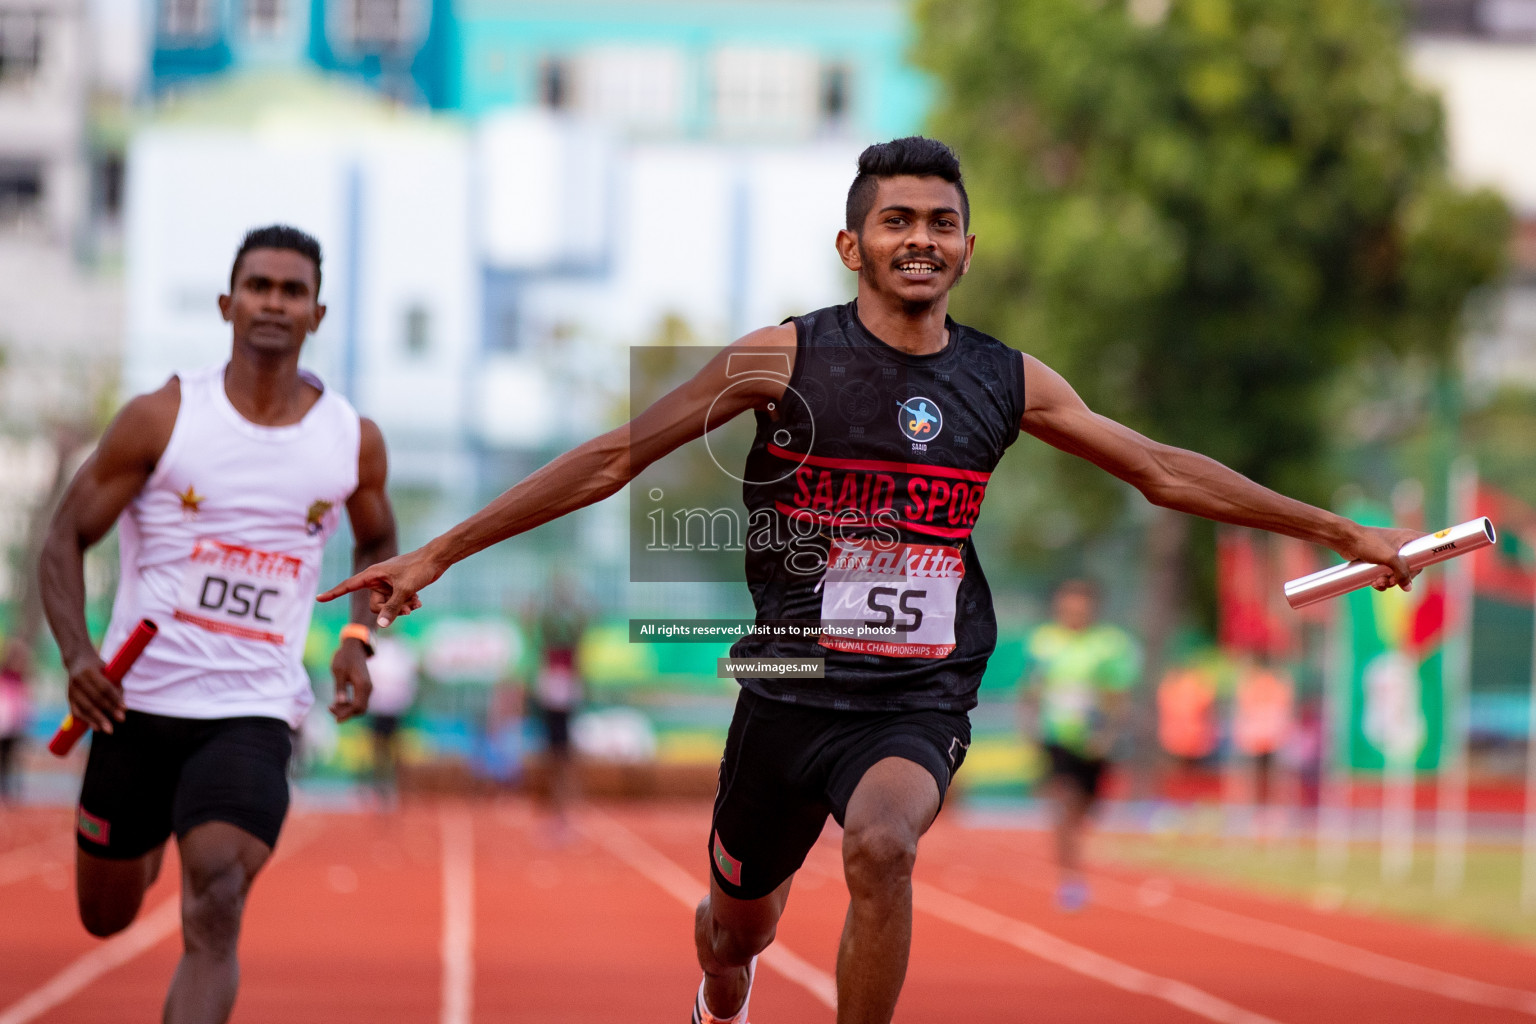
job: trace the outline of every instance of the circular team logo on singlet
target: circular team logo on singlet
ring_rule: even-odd
[[[913,442],[925,443],[937,437],[943,428],[943,416],[936,402],[925,397],[916,396],[899,403],[898,424],[903,435]]]

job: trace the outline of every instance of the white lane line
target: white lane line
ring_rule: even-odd
[[[71,998],[101,976],[130,961],[180,930],[180,901],[178,893],[139,917],[130,927],[103,942],[72,962],[47,982],[0,1012],[0,1024],[26,1024]],[[273,856],[268,867],[303,848],[318,836],[320,828],[305,829],[306,821],[296,821],[293,830],[295,837]]]
[[[1472,1004],[1515,1011],[1536,1016],[1536,992],[1491,983],[1393,957],[1300,928],[1221,908],[1159,890],[1151,896],[1157,902],[1147,902],[1138,888],[1097,872],[1091,874],[1097,900],[1122,911],[1135,913],[1229,940],[1297,957],[1370,979]],[[1024,883],[1049,892],[1050,883]],[[1046,867],[1048,862],[1031,857],[1032,861]]]
[[[443,913],[441,951],[443,974],[440,1024],[469,1024],[472,1018],[474,966],[473,956],[474,934],[474,901],[473,822],[468,810],[444,806],[440,814],[443,865],[442,876]]]
[[[690,909],[695,908],[708,887],[631,831],[601,812],[589,809],[577,825],[580,830],[618,859],[651,881]],[[759,961],[807,990],[819,1001],[831,1009],[836,1009],[836,983],[832,977],[776,940],[759,956]]]
[[[108,939],[71,963],[47,982],[0,1013],[0,1024],[27,1024],[74,996],[102,975],[130,961],[177,932],[180,924],[179,896],[173,896],[142,916],[126,930]]]
[[[1059,938],[1032,925],[1009,918],[990,909],[921,882],[913,882],[915,908],[957,926],[1010,945],[1056,965],[1129,992],[1161,1000],[1219,1024],[1278,1024],[1273,1019],[1245,1009],[1192,985],[1143,970]]]
[[[1305,930],[1208,905],[1186,897],[1170,897],[1160,908],[1144,905],[1132,887],[1111,879],[1096,880],[1095,885],[1123,891],[1114,901],[1115,908],[1134,912],[1232,941],[1240,942],[1329,966],[1359,976],[1463,1002],[1536,1015],[1536,992],[1490,983],[1392,957]]]

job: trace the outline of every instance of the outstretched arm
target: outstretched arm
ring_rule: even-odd
[[[785,372],[794,356],[795,327],[780,326],[753,332],[714,357],[700,372],[621,427],[586,442],[559,457],[510,488],[477,513],[416,550],[365,569],[318,597],[322,602],[366,588],[385,598],[376,620],[381,627],[418,605],[415,595],[455,563],[487,547],[614,494],[650,463],[751,408],[763,408],[781,397],[788,376],[775,372],[743,374],[733,359],[773,349],[786,353]]]
[[[122,721],[126,710],[120,690],[105,679],[103,663],[91,640],[85,618],[84,552],[103,537],[149,479],[171,436],[180,403],[180,382],[174,378],[158,391],[132,399],[121,411],[70,484],[50,524],[39,563],[39,583],[44,611],[68,674],[67,696],[72,715],[98,730],[111,733],[113,721]]]
[[[1413,574],[1397,550],[1419,535],[1419,531],[1365,527],[1343,517],[1281,495],[1200,454],[1156,442],[1125,426],[1090,410],[1063,377],[1033,357],[1025,354],[1026,406],[1020,428],[1059,449],[1086,459],[1135,487],[1153,504],[1225,523],[1267,530],[1326,546],[1346,559],[1378,563],[1390,570],[1390,582],[1408,590]]]
[[[357,570],[395,556],[398,551],[396,524],[387,492],[387,453],[382,433],[372,420],[364,418],[361,422],[358,486],[345,505],[354,538],[353,569]],[[361,640],[346,638],[339,643],[331,664],[334,686],[334,699],[329,709],[338,722],[365,713],[371,694],[371,679],[367,666],[367,653]],[[377,594],[364,590],[353,594],[351,622],[367,625],[372,622],[383,602]]]

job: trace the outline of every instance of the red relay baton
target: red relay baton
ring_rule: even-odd
[[[148,644],[158,632],[157,623],[143,618],[105,667],[104,675],[114,685],[120,687],[128,671]],[[88,724],[68,713],[48,745],[48,750],[56,756],[63,757],[69,753],[78,741],[90,728]]]

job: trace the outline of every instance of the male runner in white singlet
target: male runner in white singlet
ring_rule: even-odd
[[[326,541],[347,509],[359,565],[396,551],[395,523],[385,489],[387,458],[379,428],[298,365],[302,344],[321,322],[319,244],[293,227],[273,226],[250,231],[234,259],[229,293],[218,300],[234,341],[228,363],[173,377],[157,391],[134,398],[124,407],[71,484],[52,522],[40,570],[46,613],[68,672],[70,711],[95,729],[77,817],[77,894],[81,920],[92,935],[108,936],[130,925],[159,869],[168,837],[177,836],[182,870],[184,952],[166,998],[166,1024],[214,1024],[228,1020],[238,987],[237,942],[246,894],[275,845],[288,805],[290,737],[314,701],[302,659]],[[121,579],[104,648],[114,650],[141,618],[152,618],[161,628],[118,690],[107,681],[84,617],[83,555],[116,523],[120,527]],[[370,697],[368,603],[357,601],[332,663],[337,721],[363,713]]]
[[[693,1024],[744,1023],[755,958],[772,940],[794,876],[830,814],[844,827],[842,850],[850,903],[837,961],[838,1024],[888,1024],[904,978],[911,937],[913,868],[919,839],[931,824],[970,741],[968,714],[997,635],[990,596],[971,537],[994,466],[1021,431],[1093,462],[1161,505],[1213,519],[1296,536],[1390,568],[1393,584],[1408,585],[1412,574],[1396,550],[1416,532],[1372,529],[1279,495],[1198,454],[1161,445],[1089,410],[1064,379],[1041,363],[947,317],[948,295],[970,263],[974,242],[959,161],[934,139],[908,138],[869,147],[861,156],[835,246],[845,266],[857,275],[857,299],[749,334],[716,356],[696,376],[619,428],[574,449],[510,489],[477,514],[415,551],[359,573],[321,598],[367,588],[387,597],[381,625],[418,604],[417,593],[469,554],[615,493],[651,462],[738,415],[753,411],[758,429],[741,478],[747,507],[746,574],[761,626],[731,649],[739,666],[804,657],[823,662],[824,678],[789,678],[773,668],[740,668],[742,690],[726,743],[709,843],[711,888],[696,912],[695,946],[705,976],[692,1008]],[[813,627],[785,632],[783,622]]]

